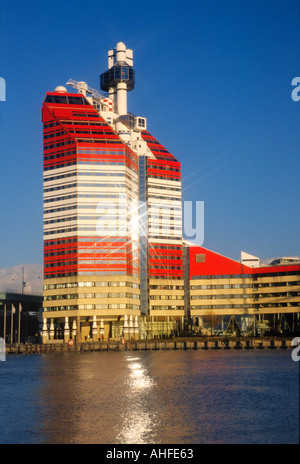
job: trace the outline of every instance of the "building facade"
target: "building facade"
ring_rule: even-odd
[[[178,328],[184,315],[181,207],[181,164],[148,132],[146,118],[127,113],[127,92],[133,89],[135,80],[132,50],[128,50],[123,43],[118,43],[115,49],[108,52],[108,70],[100,76],[101,93],[90,88],[86,83],[71,80],[67,83],[79,92],[67,92],[65,87],[57,87],[54,92],[48,92],[43,103],[42,114],[44,145],[44,314],[43,342],[61,339],[92,340],[113,337],[137,338],[159,326],[168,322],[167,331]]]
[[[193,246],[189,248],[190,264],[190,312],[193,328],[209,334],[218,333],[229,333],[255,335],[268,333],[272,334],[291,333],[297,333],[300,329],[300,260],[296,259],[283,262],[279,260],[267,266],[261,266],[257,262],[251,267],[243,264],[243,260],[237,262],[202,247]]]
[[[120,42],[108,54],[108,70],[100,75],[100,91],[91,88],[84,82],[69,80],[70,92],[63,86],[57,87],[54,92],[47,92],[42,106],[44,171],[44,289],[42,338],[44,343],[73,340],[86,341],[123,337],[127,339],[166,337],[183,333],[187,329],[204,333],[249,331],[253,333],[286,325],[292,330],[299,330],[300,292],[299,263],[291,262],[289,257],[268,267],[261,267],[258,258],[243,252],[240,263],[203,248],[187,244],[182,237],[182,210],[181,163],[148,131],[146,117],[127,112],[127,93],[135,87],[135,74],[133,66],[133,52]]]

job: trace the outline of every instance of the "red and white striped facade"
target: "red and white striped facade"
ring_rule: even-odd
[[[148,299],[148,314],[155,316],[161,315],[183,317],[184,313],[183,253],[182,238],[182,209],[181,186],[181,165],[174,156],[167,151],[148,131],[143,131],[142,136],[152,154],[147,157],[147,175],[146,179],[148,216],[148,284],[149,288]]]
[[[48,92],[43,103],[42,118],[44,135],[44,341],[61,337],[81,339],[96,339],[120,336],[138,337],[138,315],[183,318],[184,312],[182,241],[181,182],[180,164],[146,129],[146,119],[127,114],[127,99],[120,104],[117,91],[96,99],[84,90],[89,87],[84,83],[78,83],[79,93],[68,93],[64,87],[59,87],[53,92]],[[124,98],[124,84],[119,97]],[[122,114],[117,113],[118,108],[122,108]],[[120,67],[117,60],[115,68]]]

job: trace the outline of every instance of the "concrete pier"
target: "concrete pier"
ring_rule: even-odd
[[[99,352],[142,351],[152,351],[183,350],[187,351],[204,350],[234,350],[236,351],[245,349],[260,350],[269,350],[292,349],[292,338],[258,338],[240,339],[209,338],[205,339],[186,339],[164,340],[148,340],[130,341],[128,340],[124,342],[113,340],[98,342],[93,341],[78,343],[71,341],[65,344],[63,340],[59,343],[52,342],[41,344],[6,344],[6,354],[49,354],[65,352]]]

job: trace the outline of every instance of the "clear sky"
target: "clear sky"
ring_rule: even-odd
[[[1,2],[1,59],[0,76],[6,80],[6,102],[0,101],[1,154],[0,161],[1,229],[0,268],[26,263],[42,263],[42,144],[41,105],[46,92],[66,83],[69,78],[86,81],[90,86],[99,89],[99,75],[107,69],[107,51],[121,41],[134,51],[134,66],[136,73],[136,87],[128,96],[128,111],[147,117],[149,131],[182,162],[183,184],[183,200],[205,201],[205,236],[203,246],[237,260],[242,250],[262,258],[300,254],[299,184],[300,164],[300,103],[292,100],[292,79],[300,75],[300,4],[298,0],[236,0],[194,1],[108,2],[92,0],[79,1],[5,0]]]

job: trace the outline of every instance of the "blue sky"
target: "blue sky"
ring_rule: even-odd
[[[0,268],[25,263],[42,263],[42,130],[40,110],[45,93],[66,82],[69,78],[86,81],[91,87],[99,89],[99,76],[107,67],[107,51],[121,41],[134,51],[134,66],[136,73],[136,87],[128,96],[128,111],[147,117],[149,131],[182,162],[183,186],[183,200],[205,201],[205,229],[203,246],[239,261],[241,249],[262,258],[300,254],[299,244],[300,102],[291,100],[292,79],[300,74],[300,5],[298,0],[227,0],[184,2],[178,0],[125,3],[118,0],[113,2],[65,0],[46,2],[38,0],[32,1],[1,1],[1,59],[0,76],[6,80],[6,102],[0,102],[0,165],[1,235]]]

